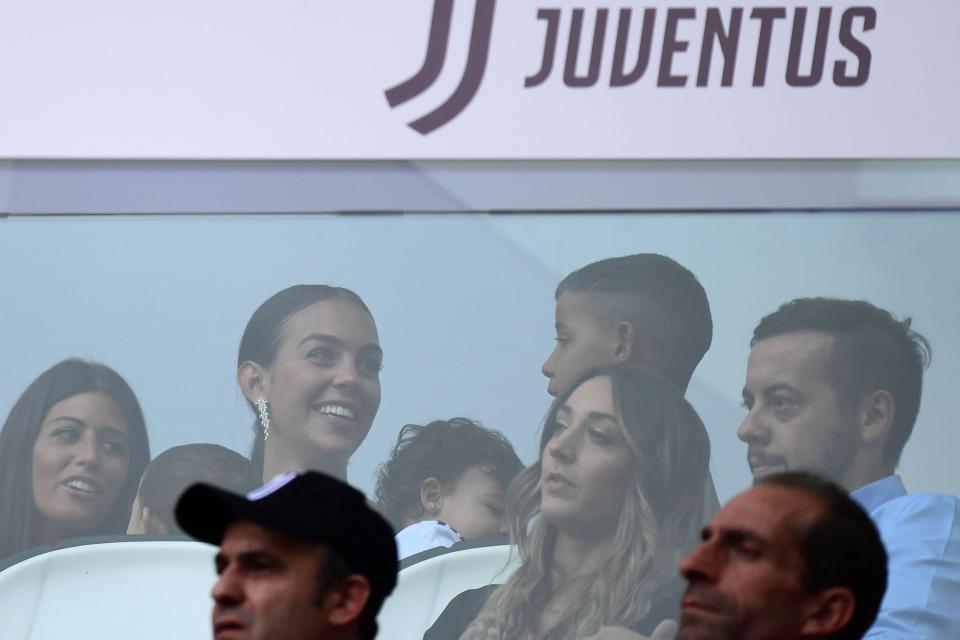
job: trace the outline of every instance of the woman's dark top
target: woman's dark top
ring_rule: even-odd
[[[424,635],[423,640],[458,640],[472,622],[476,619],[487,600],[500,585],[494,584],[460,593],[452,599],[433,625]],[[677,580],[660,589],[658,597],[654,600],[647,616],[630,630],[649,636],[664,619],[678,620],[681,583]],[[549,632],[544,640],[581,640],[555,638]]]

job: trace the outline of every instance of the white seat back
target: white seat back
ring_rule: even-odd
[[[216,579],[213,562],[216,546],[187,541],[124,541],[92,544],[54,550],[27,559],[0,572],[0,636],[4,640],[89,640],[210,640],[211,589]],[[452,598],[463,591],[505,581],[519,563],[507,545],[458,550],[428,559],[400,571],[397,587],[379,614],[380,638],[387,640],[420,640]]]
[[[197,541],[126,541],[95,544],[59,549],[29,558],[0,572],[0,636],[5,640],[130,640],[209,640],[211,636],[210,616],[212,604],[210,591],[216,579],[213,560],[217,548]]]
[[[460,550],[433,557],[408,567],[400,572],[397,588],[386,601],[378,617],[380,632],[377,637],[387,640],[422,640],[423,634],[434,622],[450,601],[461,592],[494,583],[503,583],[518,565],[519,561],[515,554],[511,557],[509,544]]]

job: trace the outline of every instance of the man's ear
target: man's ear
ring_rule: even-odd
[[[268,390],[268,384],[265,373],[262,366],[252,361],[245,361],[239,367],[237,373],[237,381],[241,391],[249,402],[254,403],[260,397],[266,397]]]
[[[326,594],[326,602],[329,607],[328,620],[331,625],[338,626],[347,626],[360,618],[371,594],[370,584],[366,577],[358,574],[352,574],[341,581]]]
[[[888,391],[880,389],[867,394],[858,405],[857,418],[861,440],[866,444],[876,447],[881,446],[885,443],[892,428],[895,415],[895,401],[893,395]]]
[[[635,329],[632,323],[628,321],[620,321],[614,328],[614,340],[612,357],[614,364],[624,364],[630,362],[634,357],[638,350],[637,338]]]
[[[856,601],[854,596],[849,588],[837,586],[824,589],[811,596],[804,612],[805,617],[803,626],[801,630],[801,638],[825,638],[834,636],[849,623],[855,613]]]
[[[443,488],[439,480],[433,477],[424,479],[421,485],[420,497],[420,501],[423,513],[435,519],[440,513],[442,509],[444,496]]]

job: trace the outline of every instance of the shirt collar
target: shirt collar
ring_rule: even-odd
[[[897,475],[891,475],[863,486],[852,492],[851,495],[868,513],[892,499],[905,495],[906,490],[901,478]]]
[[[452,533],[457,539],[462,540],[462,536],[451,526],[443,521],[435,520],[424,520],[410,525],[401,531],[411,534],[419,535],[432,533],[436,531],[438,527]]]

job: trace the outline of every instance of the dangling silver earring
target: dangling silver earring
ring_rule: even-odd
[[[255,402],[258,411],[260,424],[262,425],[264,433],[264,442],[269,438],[270,429],[269,431],[270,422],[269,409],[267,400],[263,396],[259,396]]]

